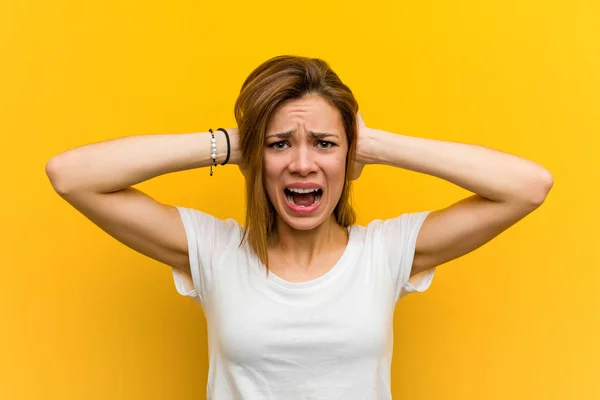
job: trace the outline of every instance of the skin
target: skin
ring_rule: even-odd
[[[271,119],[267,128],[264,152],[264,184],[269,198],[277,213],[277,232],[269,243],[268,253],[270,266],[274,272],[291,280],[305,280],[319,276],[330,270],[342,254],[348,242],[347,230],[337,224],[333,212],[341,196],[345,178],[345,168],[348,145],[339,111],[317,95],[308,95],[301,99],[294,99],[283,105]],[[284,188],[295,182],[308,182],[320,184],[324,190],[318,211],[308,215],[297,215],[287,207]],[[272,135],[292,130],[296,131],[287,138],[276,137]],[[332,134],[330,136],[319,138],[310,135],[309,131]]]
[[[480,247],[526,216],[542,204],[553,185],[553,178],[549,171],[540,165],[523,158],[479,145],[420,138],[367,128],[358,112],[357,152],[351,179],[357,179],[364,165],[372,164],[387,165],[427,174],[446,180],[474,193],[470,196],[442,209],[432,211],[423,224],[418,235],[410,277],[462,256]],[[268,250],[270,264],[277,273],[281,274],[277,268],[283,268],[298,281],[310,279],[327,272],[340,257],[347,243],[346,232],[336,224],[332,213],[340,197],[344,176],[344,169],[347,147],[339,113],[319,97],[308,97],[288,103],[278,112],[267,131],[267,135],[296,128],[297,132],[278,151],[267,146],[281,140],[269,137],[265,151],[265,186],[278,215],[277,220],[279,234]],[[323,208],[311,217],[293,215],[286,208],[283,187],[297,180],[321,183],[325,188]],[[338,137],[330,139],[338,145],[328,150],[319,149],[317,140],[306,136],[308,130],[334,133]]]

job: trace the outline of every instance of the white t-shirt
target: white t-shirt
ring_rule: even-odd
[[[431,268],[409,279],[417,235],[422,224],[429,212],[409,213],[388,220],[374,220],[366,226],[355,225],[350,228],[350,239],[343,255],[332,269],[318,278],[305,282],[288,282],[270,272],[267,278],[265,267],[250,250],[247,242],[239,248],[243,228],[233,219],[223,220],[195,209],[178,207],[187,235],[192,279],[173,268],[173,276],[178,294],[191,297],[201,305],[207,320],[209,353],[208,400],[248,399],[253,400],[376,400],[391,399],[390,381],[393,339],[393,316],[397,300],[412,292],[423,292],[430,286],[435,270]]]

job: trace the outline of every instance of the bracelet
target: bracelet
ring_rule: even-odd
[[[217,131],[222,131],[225,135],[227,143],[227,153],[226,157],[224,161],[221,165],[223,166],[226,165],[230,157],[230,141],[228,133],[224,128],[218,128]]]
[[[216,161],[217,154],[216,149],[216,140],[213,132],[211,128],[209,128],[209,132],[210,132],[212,136],[211,141],[211,157],[213,161],[213,163],[210,167],[210,176],[213,176],[213,172],[212,168],[217,166]]]

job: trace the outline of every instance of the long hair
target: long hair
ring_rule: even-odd
[[[321,59],[289,55],[282,55],[271,58],[257,67],[245,80],[236,101],[234,111],[239,133],[239,143],[246,171],[246,221],[240,246],[247,240],[251,249],[266,267],[268,276],[269,269],[267,252],[268,242],[276,229],[276,210],[269,199],[264,185],[263,176],[265,136],[269,120],[284,103],[293,99],[298,99],[310,94],[317,94],[340,112],[348,144],[345,181],[341,196],[334,210],[335,219],[340,226],[347,227],[355,223],[356,216],[351,204],[351,171],[355,158],[356,148],[358,104],[352,92],[340,79],[327,63]]]

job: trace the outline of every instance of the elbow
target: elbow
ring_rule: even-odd
[[[537,178],[536,183],[531,186],[535,189],[531,191],[531,195],[530,199],[533,205],[540,206],[546,199],[554,184],[554,179],[552,175],[549,171],[544,169],[539,178]]]
[[[45,172],[53,188],[59,195],[64,196],[70,191],[66,183],[63,163],[60,156],[56,156],[47,161],[45,168]]]

